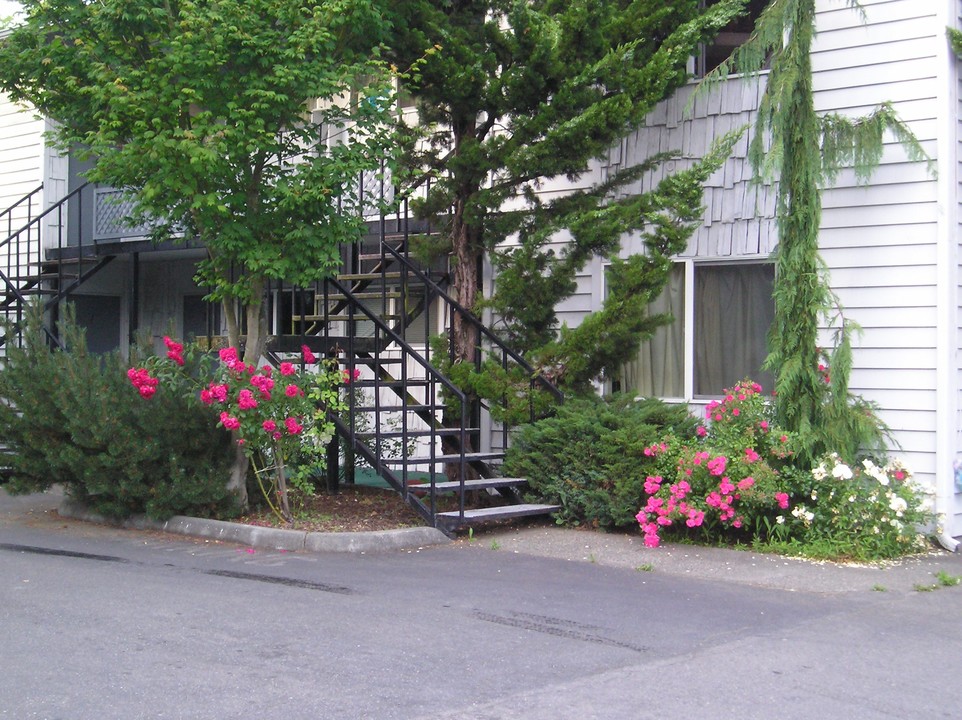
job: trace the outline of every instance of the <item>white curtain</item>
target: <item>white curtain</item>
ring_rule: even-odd
[[[773,386],[771,373],[762,373],[760,367],[767,354],[766,338],[774,316],[773,289],[774,269],[771,264],[742,264],[734,265],[696,265],[694,296],[694,392],[696,396],[720,395],[724,389],[745,378],[756,380],[768,390]]]
[[[637,357],[623,366],[621,372],[621,389],[627,392],[633,392],[641,396],[674,397],[684,397],[684,372],[685,266],[679,262],[673,268],[668,282],[659,297],[648,306],[651,314],[670,313],[675,321],[659,328],[650,339],[641,343]]]

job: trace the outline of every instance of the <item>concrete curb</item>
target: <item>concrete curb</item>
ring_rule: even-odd
[[[241,544],[260,549],[317,552],[345,552],[364,553],[411,549],[453,542],[442,531],[429,527],[417,527],[386,531],[321,533],[261,527],[223,521],[185,516],[175,516],[163,522],[150,520],[144,516],[136,516],[124,521],[113,521],[90,511],[84,506],[65,497],[58,511],[64,517],[139,530],[153,530]]]

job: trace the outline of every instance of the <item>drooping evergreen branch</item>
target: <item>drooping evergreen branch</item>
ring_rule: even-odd
[[[772,0],[761,14],[751,38],[705,80],[701,93],[733,73],[757,74],[770,64],[749,148],[749,158],[757,178],[777,178],[778,241],[774,292],[775,316],[769,335],[769,355],[764,365],[774,373],[778,423],[797,434],[796,458],[802,464],[829,450],[854,455],[860,448],[878,449],[884,429],[869,405],[849,392],[847,385],[852,362],[851,334],[854,326],[838,313],[834,350],[822,351],[818,342],[821,325],[832,326],[832,309],[840,307],[830,287],[828,271],[819,254],[818,242],[821,213],[820,188],[835,181],[843,168],[853,167],[857,181],[866,182],[881,160],[886,130],[904,147],[910,160],[932,163],[913,134],[887,102],[865,117],[846,117],[836,114],[817,115],[813,102],[811,51],[816,17],[815,0]],[[855,0],[846,3],[864,17],[864,11]]]

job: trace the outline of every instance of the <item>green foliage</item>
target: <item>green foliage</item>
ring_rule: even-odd
[[[928,494],[925,489],[913,481],[907,468],[895,460],[880,465],[868,458],[856,464],[847,464],[835,453],[822,457],[810,472],[786,476],[787,484],[791,485],[792,510],[780,515],[780,523],[787,533],[773,543],[773,548],[811,556],[863,560],[892,558],[924,549],[926,541],[920,530],[933,521]]]
[[[559,408],[554,416],[520,428],[506,456],[503,471],[510,475],[527,478],[533,492],[546,502],[561,504],[558,521],[606,528],[624,528],[632,526],[645,493],[644,486],[646,476],[666,472],[672,465],[672,457],[653,451],[669,436],[693,438],[696,424],[684,408],[671,406],[654,399],[637,401],[628,396],[616,396],[605,400],[592,396],[571,400]]]
[[[962,58],[962,32],[953,28],[947,28],[947,36],[953,51],[956,55],[958,57]]]
[[[687,80],[686,63],[695,50],[743,8],[742,0],[724,0],[702,11],[697,0],[669,3],[627,3],[610,0],[451,3],[432,0],[394,4],[393,58],[404,68],[425,57],[407,89],[417,101],[418,123],[401,128],[408,161],[434,179],[417,212],[438,222],[456,263],[453,283],[457,300],[472,310],[478,301],[477,270],[485,253],[489,253],[498,278],[496,294],[486,302],[502,319],[505,335],[527,352],[553,340],[558,327],[554,307],[574,290],[574,276],[592,256],[615,257],[623,235],[645,228],[650,233],[649,252],[651,266],[644,288],[664,283],[664,254],[676,249],[690,231],[690,213],[698,211],[700,184],[695,172],[664,183],[648,194],[619,192],[671,157],[668,153],[613,172],[602,182],[592,182],[589,172],[592,160],[600,159],[657,105]],[[604,320],[570,340],[571,349],[552,350],[551,363],[572,363],[571,372],[557,366],[560,375],[569,374],[580,387],[584,375],[597,375],[615,346],[641,333],[615,306],[628,301],[616,298]],[[458,361],[471,361],[476,343],[469,331],[453,328]],[[583,188],[560,196],[537,193],[547,183],[568,181]],[[604,360],[573,367],[585,353],[609,354]],[[601,345],[591,341],[614,322],[619,326]],[[561,230],[571,234],[564,251],[556,254],[551,245],[562,239]],[[437,51],[423,57],[424,49],[434,45]],[[511,236],[511,250],[502,245]]]
[[[139,208],[138,221],[159,222],[155,235],[201,239],[211,255],[200,271],[199,283],[212,288],[212,299],[235,298],[249,304],[248,335],[253,337],[264,322],[260,304],[267,277],[304,285],[329,273],[337,264],[339,243],[358,237],[359,223],[350,188],[361,170],[377,168],[389,145],[390,77],[378,57],[385,26],[375,4],[362,0],[219,0],[202,3],[171,3],[158,0],[24,0],[25,20],[0,45],[0,86],[15,99],[24,100],[58,123],[54,135],[63,149],[82,149],[97,160],[87,179],[123,189]],[[320,125],[335,128],[352,125],[350,143],[320,144]],[[237,343],[237,321],[228,313],[233,343]],[[356,98],[351,105],[334,101],[349,96]]]
[[[524,368],[514,363],[509,363],[507,367],[493,358],[487,358],[478,369],[468,363],[452,363],[446,360],[441,366],[442,370],[452,383],[470,398],[479,398],[484,401],[493,418],[510,426],[530,422],[532,417],[539,418],[552,412],[557,402],[556,397],[546,390],[542,382],[534,380]],[[439,341],[446,342],[442,336]]]
[[[159,520],[177,514],[226,516],[234,510],[226,485],[231,459],[230,435],[215,427],[216,417],[188,401],[189,387],[168,388],[146,403],[128,381],[125,362],[116,354],[100,356],[87,353],[83,333],[73,322],[68,306],[59,330],[70,351],[52,351],[46,345],[39,311],[33,311],[21,348],[8,346],[0,380],[0,432],[10,452],[11,479],[7,487],[11,492],[25,493],[44,490],[54,484],[62,484],[69,495],[105,516],[118,518],[141,512]]]
[[[842,167],[853,166],[858,179],[865,182],[882,157],[884,131],[891,132],[914,160],[930,160],[916,139],[887,102],[865,117],[850,118],[834,114],[817,115],[813,103],[811,47],[815,31],[815,0],[789,0],[769,3],[758,20],[753,36],[707,79],[706,88],[733,72],[756,73],[771,62],[748,156],[758,175],[779,178],[777,205],[779,244],[776,252],[775,315],[769,338],[769,355],[764,366],[774,372],[778,422],[799,435],[798,460],[804,464],[826,451],[856,452],[860,442],[868,440],[874,448],[882,431],[869,405],[849,395],[847,385],[850,363],[850,328],[842,321],[836,353],[826,353],[834,369],[830,399],[818,367],[821,360],[818,339],[820,321],[827,321],[838,304],[830,288],[828,274],[817,250],[821,210],[820,186],[835,180]],[[850,0],[849,5],[860,11],[859,3]]]
[[[638,213],[648,223],[645,238],[647,253],[630,256],[624,260],[612,256],[609,268],[609,294],[600,310],[588,315],[577,328],[562,327],[556,340],[548,340],[547,335],[539,338],[547,343],[532,353],[538,365],[564,389],[582,393],[590,387],[591,382],[621,366],[636,354],[639,342],[650,337],[658,327],[672,321],[669,315],[649,315],[647,307],[657,297],[666,283],[672,267],[671,258],[684,251],[690,236],[701,220],[702,185],[711,173],[719,167],[743,133],[739,130],[719,139],[705,158],[693,167],[665,178],[653,193],[639,195],[632,199],[632,213]],[[495,299],[494,306],[504,314],[504,284],[514,283],[520,288],[538,284],[525,272],[520,274],[509,270],[498,277],[500,299]],[[514,300],[518,307],[532,308],[537,312],[546,306],[518,291]],[[526,328],[537,327],[537,323],[529,323],[524,319],[528,312],[513,311],[519,325]],[[553,318],[554,306],[549,310]]]

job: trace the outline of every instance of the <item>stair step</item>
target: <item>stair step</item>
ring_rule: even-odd
[[[464,510],[463,519],[458,511],[445,512],[437,514],[438,522],[447,528],[454,529],[486,522],[519,517],[554,513],[562,508],[557,505],[531,504],[519,504],[478,509]]]
[[[383,292],[373,291],[357,292],[351,293],[351,298],[362,300],[372,300],[384,298],[391,299],[397,299],[402,297],[402,293],[395,291],[387,291]],[[325,296],[320,292],[316,297],[316,302],[323,302],[324,299],[331,300],[348,300],[348,296],[338,293],[330,293]]]
[[[77,279],[81,276],[75,273],[59,273],[51,271],[43,273],[23,276],[18,276],[7,278],[12,282],[22,282],[27,283],[34,282],[38,282],[46,280],[72,280]]]
[[[354,386],[368,388],[382,388],[386,389],[410,387],[430,387],[434,382],[433,380],[424,378],[410,379],[404,380],[386,380],[360,379],[351,383]]]
[[[356,357],[353,361],[354,366],[361,365],[371,367],[375,367],[391,365],[399,365],[405,362],[405,358],[399,357],[390,358],[382,357]]]
[[[431,412],[443,410],[444,406],[440,404],[435,405],[423,404],[407,404],[402,406],[393,406],[389,407],[383,406],[358,406],[354,408],[355,414],[363,412],[374,412],[378,411],[383,412]]]
[[[352,273],[336,275],[336,279],[340,282],[354,282],[384,279],[401,279],[401,271],[389,271],[391,272]]]
[[[462,431],[458,428],[438,428],[433,430],[426,429],[422,430],[409,430],[406,434],[400,430],[392,431],[384,431],[377,433],[371,431],[354,433],[356,437],[367,440],[373,440],[377,438],[386,439],[394,439],[406,437],[412,438],[421,437],[429,437],[433,435],[445,437],[458,437]],[[481,432],[479,428],[466,428],[464,432],[467,436],[473,433]]]
[[[370,322],[370,318],[360,312],[353,315],[341,314],[330,314],[326,315],[322,314],[297,315],[292,318],[296,321],[323,322],[327,321],[330,322],[340,321],[349,322],[361,322],[366,321]],[[383,314],[379,313],[378,316],[382,321],[389,321],[400,320],[403,316],[396,314]]]
[[[527,478],[481,478],[468,480],[463,483],[464,491],[503,487],[516,487],[523,484],[527,484]],[[433,488],[437,492],[460,492],[462,488],[462,482],[457,481],[436,482],[433,486],[428,482],[421,485],[409,485],[409,491],[429,491]]]
[[[391,465],[418,464],[437,463],[456,463],[460,461],[461,455],[457,454],[438,454],[433,457],[427,456],[420,456],[404,458],[392,458],[384,459],[385,463]],[[465,462],[469,462],[503,459],[505,453],[501,452],[472,452],[464,454]]]
[[[27,288],[18,288],[19,295],[26,296],[52,294],[56,294],[57,290],[52,288],[34,287]],[[16,298],[16,294],[9,290],[2,294],[4,298],[11,299]]]

